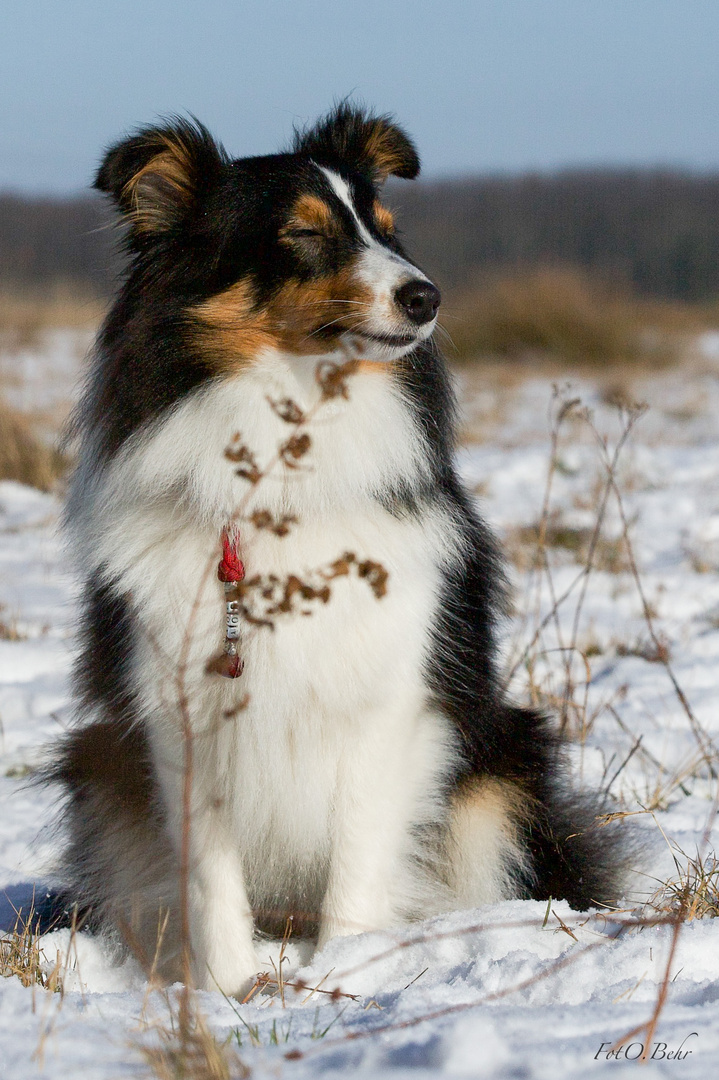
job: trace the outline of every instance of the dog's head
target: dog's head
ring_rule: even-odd
[[[380,187],[388,176],[415,178],[420,162],[410,138],[390,120],[343,104],[312,128],[297,134],[290,152],[231,161],[202,125],[181,120],[142,130],[108,150],[95,185],[114,198],[128,225],[128,245],[135,257],[134,270],[146,288],[161,292],[174,306],[181,300],[188,329],[218,370],[232,371],[269,349],[305,356],[332,354],[382,361],[397,359],[431,336],[440,300],[439,291],[405,255],[396,236],[392,214],[379,200]]]

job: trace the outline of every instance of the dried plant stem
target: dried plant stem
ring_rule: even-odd
[[[657,659],[665,669],[676,695],[688,720],[710,773],[713,778],[717,777],[716,764],[719,759],[719,750],[696,716],[676,676],[669,658],[654,625],[654,617],[646,597],[641,576],[637,564],[622,495],[617,483],[612,463],[606,459],[606,448],[599,434],[593,429],[604,455],[607,480],[615,496],[622,527],[622,535],[630,569],[642,607],[643,615],[652,643],[655,647]]]
[[[672,934],[663,978],[652,1013],[648,1020],[633,1029],[615,1042],[612,1050],[642,1032],[645,1032],[644,1047],[640,1060],[644,1064],[649,1058],[649,1050],[656,1031],[659,1019],[667,1000],[669,990],[671,973],[682,928],[686,921],[690,911],[690,899],[691,883],[688,877],[680,893],[678,908],[672,915]],[[710,841],[711,831],[719,809],[719,784],[703,832],[701,844],[697,856],[697,862],[701,865]]]
[[[649,1019],[631,1030],[615,1042],[611,1049],[616,1050],[626,1042],[643,1033],[645,1038],[642,1053],[638,1060],[642,1063],[646,1063],[649,1059],[649,1053],[660,1016],[666,1002],[670,983],[670,976],[682,927],[686,918],[686,914],[689,892],[685,892],[680,908],[674,917],[671,940],[664,973],[653,1011]]]
[[[629,411],[618,440],[610,459],[606,459],[607,451],[605,441],[600,439],[605,457],[607,477],[603,486],[602,495],[587,553],[579,596],[575,608],[570,647],[574,651],[577,642],[581,615],[594,563],[597,548],[606,514],[610,494],[616,488],[616,476],[621,455],[636,423],[646,411],[646,406],[638,405]],[[585,419],[595,433],[599,437],[587,413],[584,413]],[[567,668],[567,695],[570,691],[570,674]]]
[[[540,565],[541,572],[535,576],[535,625],[540,624],[541,608],[542,576],[545,576],[550,593],[551,605],[547,622],[554,621],[558,641],[562,646],[562,631],[558,613],[559,605],[554,588],[546,542],[552,490],[557,467],[560,432],[564,422],[579,403],[579,399],[574,398],[561,403],[551,428],[549,462],[545,482],[536,549],[536,558]],[[553,404],[559,397],[559,389],[555,384],[553,396]],[[531,654],[531,648],[522,657],[513,671]]]
[[[471,1002],[465,1002],[449,1006],[395,1023],[380,1025],[369,1030],[350,1031],[340,1038],[324,1044],[324,1050],[351,1041],[355,1041],[409,1028],[414,1027],[420,1024],[478,1008],[492,1001],[498,1000],[533,986],[572,964],[581,957],[605,944],[605,939],[585,945],[549,964],[543,971],[501,990],[495,991]],[[313,1051],[307,1052],[293,1050],[284,1055],[287,1059],[294,1060],[307,1057]],[[613,936],[620,934],[624,925],[620,925]]]

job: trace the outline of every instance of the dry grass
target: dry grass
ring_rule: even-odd
[[[540,522],[507,530],[505,548],[509,556],[518,569],[540,568],[544,557],[542,551],[543,547],[567,552],[578,565],[585,565],[592,545],[594,545],[593,566],[595,570],[616,574],[628,570],[628,565],[622,537],[602,535],[595,538],[593,528],[571,526],[564,522],[560,511],[556,510],[548,514],[544,523]]]
[[[590,577],[599,570],[621,577],[635,591],[641,607],[644,625],[641,639],[616,643],[617,655],[638,656],[662,667],[691,728],[700,757],[695,768],[714,777],[719,766],[719,750],[698,720],[673,670],[670,643],[656,627],[656,613],[648,600],[636,560],[623,494],[618,481],[619,463],[626,443],[646,407],[620,408],[621,432],[613,448],[595,425],[592,415],[578,400],[555,388],[554,418],[551,431],[549,459],[542,509],[537,523],[515,537],[514,554],[521,568],[530,570],[523,615],[520,621],[520,638],[529,639],[509,667],[508,686],[522,673],[516,689],[527,694],[535,706],[548,707],[559,717],[561,732],[583,744],[601,713],[617,716],[611,697],[589,709],[589,689],[593,678],[591,657],[602,652],[585,621],[584,608]],[[556,476],[564,430],[572,420],[572,438],[577,438],[576,420],[594,440],[600,480],[594,491],[594,526],[588,529],[567,528],[554,501],[553,483]],[[564,548],[578,565],[577,574],[562,593],[557,588],[551,551]],[[607,508],[613,501],[622,530],[607,529]],[[562,655],[563,679],[546,660],[552,654]],[[551,605],[543,614],[540,598],[544,589]],[[560,609],[564,610],[565,618],[560,620]]]
[[[227,1080],[248,1077],[249,1072],[227,1045],[218,1041],[208,1028],[199,1012],[194,1010],[191,1026],[181,1033],[172,1028],[158,1029],[159,1042],[152,1046],[141,1046],[141,1053],[157,1080]]]
[[[648,902],[648,908],[658,913],[675,916],[679,915],[686,921],[703,918],[714,918],[719,916],[719,861],[713,851],[703,856],[699,853],[693,858],[689,858],[681,851],[681,860],[675,856],[677,876],[661,883]]]
[[[7,614],[6,606],[0,602],[0,640],[11,641],[22,641],[27,639],[27,634],[20,629],[17,617],[13,614]]]
[[[36,986],[55,992],[61,989],[60,978],[61,964],[59,958],[53,967],[48,971],[48,962],[39,944],[38,924],[33,907],[26,918],[19,911],[12,932],[0,936],[0,977],[18,977],[24,987]]]
[[[603,367],[607,365],[645,362],[654,366],[674,362],[682,351],[688,336],[704,328],[719,325],[719,310],[635,297],[571,267],[522,268],[502,274],[485,275],[458,293],[447,306],[449,314],[442,320],[462,360],[491,357],[528,359],[539,356],[578,366]]]
[[[67,282],[58,282],[41,290],[25,290],[5,284],[0,287],[0,478],[15,479],[46,489],[64,472],[66,464],[56,452],[47,450],[32,437],[37,434],[55,439],[66,421],[74,398],[73,384],[81,369],[82,358],[103,317],[105,302]],[[59,358],[52,353],[57,346],[57,331],[61,331],[62,344]]]
[[[102,319],[106,304],[98,298],[71,286],[60,283],[50,289],[34,291],[0,290],[0,348],[6,350],[36,346],[40,343],[44,332],[56,328],[94,329]]]
[[[67,465],[66,458],[56,449],[45,445],[36,438],[27,419],[0,401],[0,480],[14,480],[47,491],[53,489],[65,472]]]
[[[651,663],[658,663],[663,664],[671,658],[671,649],[670,642],[661,634],[654,639],[643,637],[631,643],[621,642],[616,645],[616,652],[618,656],[634,656]]]
[[[93,328],[102,317],[102,306],[99,301],[66,286],[58,285],[54,289],[39,293],[0,290],[0,351],[12,352],[18,349],[39,346],[46,331],[58,328]],[[40,416],[28,416],[12,408],[0,398],[0,480],[13,480],[47,491],[54,488],[67,469],[67,461],[60,451],[37,438],[35,430],[40,424]],[[4,379],[5,385],[11,382],[9,372]]]
[[[641,755],[652,770],[656,770],[656,792],[651,802],[667,804],[677,791],[688,794],[685,784],[689,777],[702,777],[716,782],[719,766],[719,750],[698,719],[674,672],[669,643],[656,626],[656,613],[649,602],[638,567],[618,473],[619,458],[644,408],[617,403],[622,421],[621,433],[612,450],[606,437],[596,428],[590,411],[580,408],[580,401],[556,394],[544,504],[534,533],[535,553],[528,563],[535,583],[530,582],[529,592],[535,591],[534,611],[525,622],[525,633],[534,625],[529,644],[512,667],[510,680],[523,666],[527,693],[535,704],[549,702],[567,736],[582,743],[602,712],[614,717],[632,743],[619,765],[612,758],[606,765],[602,787],[607,794],[635,754]],[[636,655],[662,667],[681,707],[696,744],[690,760],[672,772],[642,747],[642,739],[626,728],[610,697],[590,709],[588,692],[593,676],[582,613],[590,574],[599,568],[601,541],[605,533],[606,508],[610,499],[615,503],[621,525],[622,558],[613,572],[621,571],[632,582],[642,609],[645,635],[636,644],[616,648],[619,655]],[[636,925],[669,925],[671,934],[663,975],[650,1016],[615,1042],[612,1049],[641,1036],[644,1043],[640,1060],[647,1060],[669,992],[681,930],[686,920],[719,915],[719,864],[714,853],[706,855],[711,829],[719,807],[718,791],[706,822],[703,838],[694,859],[674,856],[676,877],[661,883],[643,911],[630,914]],[[561,517],[555,517],[552,489],[563,427],[570,417],[578,417],[593,436],[604,479],[595,496],[596,524],[589,538],[561,533]],[[570,587],[558,593],[548,552],[552,546],[569,548],[581,566]],[[552,677],[547,685],[535,676],[548,652],[560,653],[564,659],[564,679]],[[638,811],[620,808],[606,817],[607,822],[651,812],[651,805]],[[574,595],[574,610],[570,614],[571,630],[559,620],[559,612]],[[540,600],[543,579],[552,606],[542,615]],[[544,639],[548,628],[553,632],[554,641]]]

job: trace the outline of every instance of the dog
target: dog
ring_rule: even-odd
[[[333,938],[511,898],[565,898],[578,910],[619,897],[624,856],[616,830],[597,827],[600,799],[572,791],[552,721],[507,699],[498,666],[497,627],[505,605],[505,583],[498,548],[458,477],[453,460],[455,403],[444,361],[433,339],[441,293],[405,251],[380,190],[388,176],[413,179],[421,166],[412,140],[393,120],[343,102],[279,154],[232,160],[199,122],[176,118],[140,130],[108,149],[95,182],[120,211],[129,259],[125,281],[98,337],[91,373],[74,422],[80,445],[65,518],[83,591],[79,652],[74,679],[77,719],[56,754],[51,777],[64,786],[67,839],[61,872],[66,892],[96,926],[152,963],[166,980],[181,976],[183,948],[191,954],[191,976],[197,986],[242,994],[258,970],[256,933],[280,929],[288,915],[321,946]]]

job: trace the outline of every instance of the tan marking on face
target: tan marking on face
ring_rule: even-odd
[[[373,208],[374,215],[380,230],[390,235],[394,234],[395,228],[395,224],[393,216],[389,209],[377,200],[374,201]]]
[[[211,368],[222,374],[229,374],[252,362],[264,348],[273,348],[299,355],[320,355],[333,351],[337,346],[337,334],[355,327],[361,330],[373,298],[371,290],[356,279],[353,264],[336,273],[308,281],[289,280],[262,308],[256,306],[251,282],[244,280],[236,283],[220,294],[194,307],[190,312],[193,319],[193,336]],[[317,332],[324,325],[335,332],[328,338]]]
[[[291,238],[291,232],[295,229],[309,229],[328,234],[336,233],[338,224],[333,216],[330,208],[324,200],[312,194],[304,194],[299,197],[294,205],[290,219],[286,226],[280,232],[280,236],[284,238]]]
[[[255,308],[252,285],[248,280],[241,280],[219,294],[195,306],[190,312],[193,319],[193,338],[207,360],[209,366],[221,374],[228,374],[250,363],[263,348],[272,347],[276,342],[273,336],[266,313]]]
[[[130,202],[136,227],[143,231],[154,231],[163,227],[166,223],[173,203],[187,201],[192,197],[191,158],[188,149],[180,139],[167,137],[162,138],[166,148],[160,151],[128,181],[123,190],[123,197]]]
[[[373,300],[372,290],[356,279],[354,265],[350,264],[336,273],[307,281],[289,280],[273,298],[267,308],[268,317],[277,334],[281,347],[299,355],[325,354],[336,348],[336,334],[355,328],[362,329]],[[328,338],[319,332],[324,327],[334,332],[332,337]]]

